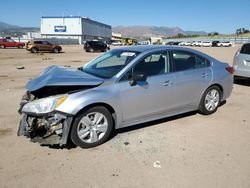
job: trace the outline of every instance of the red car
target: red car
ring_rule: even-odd
[[[0,41],[0,48],[12,47],[23,48],[25,45],[25,43],[21,42],[16,42],[12,39],[1,38]]]

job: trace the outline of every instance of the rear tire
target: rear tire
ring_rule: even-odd
[[[36,48],[32,48],[31,51],[31,53],[37,53],[38,51],[38,49]]]
[[[222,93],[222,92],[218,86],[211,86],[205,91],[201,99],[198,111],[202,114],[205,115],[209,115],[217,111],[218,108],[220,104]]]
[[[81,113],[77,116],[72,126],[71,132],[70,136],[73,143],[82,148],[89,148],[94,147],[100,145],[106,141],[107,141],[110,136],[113,129],[113,121],[112,117],[110,113],[105,107],[101,106],[97,106],[89,109],[88,110]]]

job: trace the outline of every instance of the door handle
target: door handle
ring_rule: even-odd
[[[173,85],[172,81],[168,80],[164,82],[163,85],[164,86],[172,86]]]
[[[202,78],[204,78],[208,77],[208,74],[207,73],[203,73],[201,74]]]

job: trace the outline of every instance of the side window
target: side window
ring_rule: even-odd
[[[210,65],[209,61],[204,58],[200,56],[196,55],[195,58],[196,56],[196,64],[195,68],[202,68],[210,66]]]
[[[246,54],[250,54],[250,44],[244,44],[241,49],[240,53]]]
[[[167,52],[162,53],[155,53],[148,56],[139,61],[133,68],[126,72],[121,81],[125,80],[129,80],[131,79],[133,74],[138,73],[144,73],[147,77],[152,76],[154,76],[170,72],[169,56]]]
[[[202,68],[210,66],[210,65],[209,61],[202,57],[189,52],[181,51],[174,51],[173,54],[173,60],[174,70],[175,72],[180,71],[188,70],[193,69]]]
[[[169,71],[169,60],[168,53],[166,52],[162,53],[158,53],[152,54],[143,59],[135,65],[133,69],[133,73],[137,73],[135,72],[141,73],[139,72],[145,73],[147,77],[149,76],[153,76],[162,74],[170,72]]]
[[[47,45],[48,45],[51,44],[46,41],[42,41],[42,44]]]
[[[36,41],[33,43],[38,44],[42,44],[42,41]]]

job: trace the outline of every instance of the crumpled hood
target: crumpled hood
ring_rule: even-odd
[[[76,69],[57,66],[53,65],[55,66],[50,66],[47,68],[37,77],[28,82],[27,86],[26,84],[26,89],[31,92],[37,90],[46,86],[94,86],[99,85],[104,82],[104,80],[88,74]]]

